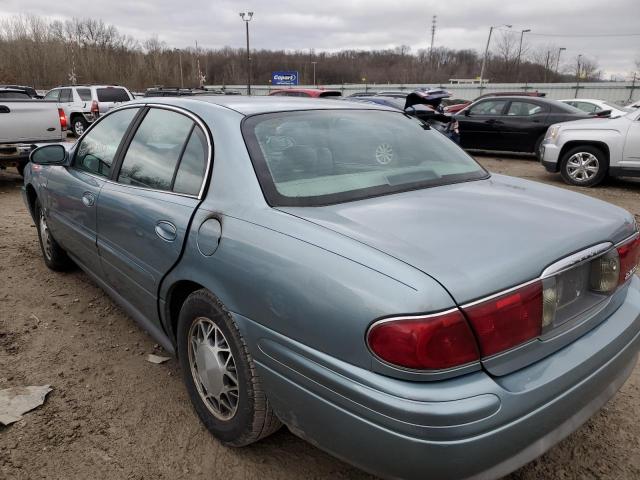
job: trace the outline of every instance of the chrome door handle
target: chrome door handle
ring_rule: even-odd
[[[94,205],[95,203],[95,199],[96,199],[95,195],[89,192],[85,192],[82,197],[82,202],[86,207],[90,207]]]
[[[155,230],[157,236],[166,241],[170,242],[174,241],[177,237],[177,227],[172,223],[167,221],[161,220],[156,223]]]

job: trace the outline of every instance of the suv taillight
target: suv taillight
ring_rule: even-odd
[[[618,284],[620,285],[626,282],[636,271],[640,262],[640,233],[632,239],[618,246],[617,249],[619,257],[620,268]]]
[[[476,342],[467,322],[459,309],[431,315],[412,317],[401,317],[381,320],[373,324],[367,333],[367,342],[371,350],[377,357],[386,362],[401,367],[420,370],[437,370],[446,369],[470,363],[479,360],[479,354]]]
[[[63,109],[59,108],[58,109],[59,118],[61,130],[64,132],[67,128],[67,123],[66,116]]]
[[[91,106],[91,113],[95,115],[96,117],[99,113],[99,109],[98,102],[95,100],[93,100]]]

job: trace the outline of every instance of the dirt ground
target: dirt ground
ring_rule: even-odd
[[[147,353],[162,353],[152,340],[80,271],[63,274],[49,272],[42,261],[34,227],[20,196],[21,178],[12,170],[0,172],[0,387],[49,384],[53,388],[44,405],[7,428],[0,427],[0,479],[57,479],[74,480],[97,479],[304,479],[372,478],[306,443],[284,429],[253,446],[242,449],[224,448],[210,436],[191,409],[175,360],[157,366],[144,360]],[[535,461],[511,475],[508,479],[640,479],[640,367],[636,367],[631,378],[617,395],[583,427]],[[538,163],[529,159],[478,157],[490,170],[566,187],[557,176],[545,173]],[[617,181],[596,189],[579,189],[583,193],[623,206],[640,218],[640,181]]]

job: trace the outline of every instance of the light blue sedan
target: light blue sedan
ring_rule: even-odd
[[[177,355],[195,411],[213,435],[226,445],[243,446],[264,438],[285,424],[293,433],[365,470],[387,478],[463,479],[500,477],[530,461],[581,425],[621,387],[635,366],[640,346],[640,279],[634,274],[640,255],[639,229],[629,212],[586,196],[524,180],[490,174],[444,136],[401,112],[374,105],[286,98],[215,97],[136,100],[100,118],[69,151],[56,144],[36,149],[25,172],[24,197],[37,227],[45,263],[54,271],[79,266],[168,351]]]

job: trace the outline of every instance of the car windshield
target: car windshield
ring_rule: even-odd
[[[243,124],[243,132],[253,164],[268,202],[275,206],[312,206],[344,202],[404,191],[485,178],[490,176],[480,165],[446,137],[417,120],[402,113],[370,110],[313,110],[300,112],[285,112],[257,115],[247,118]]]

